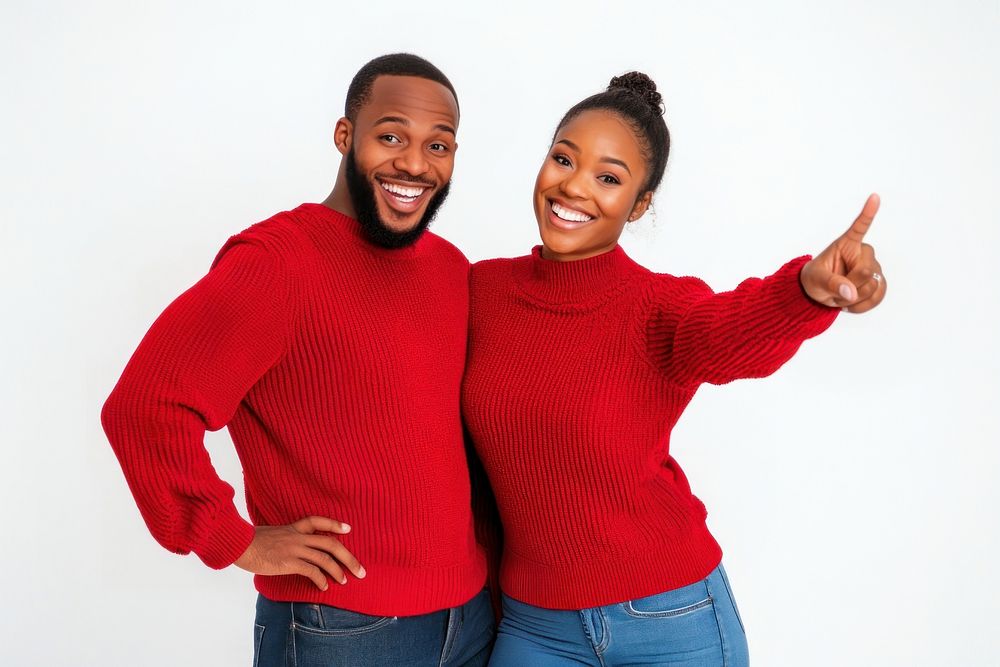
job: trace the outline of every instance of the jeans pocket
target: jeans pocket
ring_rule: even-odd
[[[382,665],[397,664],[401,641],[397,617],[368,615],[324,605],[294,603],[291,627],[291,667],[328,667],[332,665]]]
[[[621,603],[621,609],[612,614],[610,627],[611,645],[627,648],[628,656],[623,662],[638,662],[641,655],[645,664],[695,665],[716,666],[729,665],[725,640],[720,630],[718,599],[710,592],[708,582],[704,580],[695,584],[670,591]]]
[[[386,626],[398,619],[396,617],[370,615],[321,604],[307,604],[295,603],[292,610],[292,629],[316,635],[329,636],[354,636],[374,631]]]
[[[624,602],[621,607],[630,616],[640,618],[661,618],[682,616],[713,605],[713,599],[704,580],[691,585],[657,594]]]

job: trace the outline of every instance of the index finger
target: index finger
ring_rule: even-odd
[[[878,194],[872,193],[868,198],[861,212],[844,235],[851,240],[860,243],[871,226],[873,219],[879,208],[880,204],[880,199]]]
[[[319,516],[307,516],[291,525],[299,532],[309,534],[321,531],[330,532],[340,534],[345,534],[349,532],[351,528],[348,524],[325,517]]]

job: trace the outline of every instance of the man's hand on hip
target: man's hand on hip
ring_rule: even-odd
[[[351,530],[349,525],[324,517],[309,516],[288,525],[278,526],[258,526],[251,544],[235,563],[240,568],[261,575],[285,575],[296,574],[309,577],[321,591],[328,588],[327,576],[342,584],[347,584],[346,568],[360,579],[367,573],[357,560],[335,536],[324,533],[346,534]]]

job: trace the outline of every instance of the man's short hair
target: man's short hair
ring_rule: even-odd
[[[367,103],[370,98],[372,87],[376,78],[383,75],[406,76],[418,77],[437,82],[449,89],[458,104],[457,95],[449,79],[435,66],[421,57],[407,53],[396,53],[381,56],[369,61],[355,75],[348,89],[345,105],[345,116],[354,123],[360,109]]]

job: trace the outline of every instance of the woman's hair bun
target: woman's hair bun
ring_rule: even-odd
[[[617,90],[626,90],[644,100],[655,110],[662,115],[664,111],[662,96],[657,92],[655,82],[646,74],[637,71],[633,71],[612,78],[608,87],[608,91]]]

